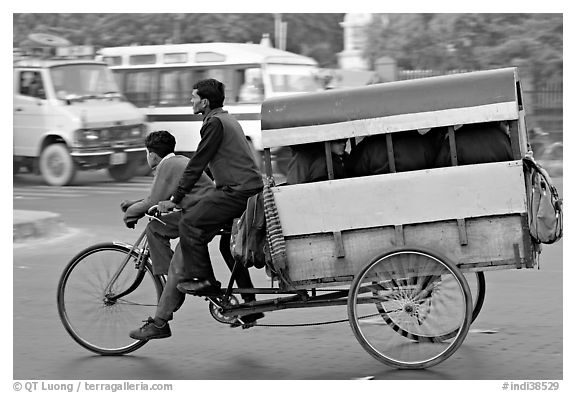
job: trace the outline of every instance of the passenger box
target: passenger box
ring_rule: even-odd
[[[450,161],[448,167],[433,167],[395,173],[394,154],[389,154],[391,173],[325,181],[272,187],[286,249],[285,271],[293,286],[300,288],[331,285],[351,281],[356,273],[375,256],[395,247],[406,245],[431,248],[450,259],[465,271],[528,267],[535,267],[535,248],[527,229],[526,181],[521,159],[528,149],[520,82],[515,67],[494,70],[372,85],[365,87],[270,99],[264,102],[262,109],[262,135],[265,148],[294,145],[384,134],[393,153],[395,133],[446,127],[446,139],[449,143]],[[491,122],[507,122],[511,155],[510,159],[471,165],[458,165],[458,127]]]

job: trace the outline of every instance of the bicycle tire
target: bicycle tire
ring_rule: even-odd
[[[153,275],[150,261],[145,261],[143,280],[134,291],[111,303],[104,292],[111,277],[129,254],[130,258],[117,281],[116,294],[126,290],[135,280],[139,270],[135,268],[135,260],[139,255],[138,251],[132,251],[128,245],[113,243],[100,243],[85,249],[72,258],[61,274],[57,290],[57,303],[60,319],[70,336],[83,347],[93,352],[103,355],[120,355],[132,352],[146,344],[147,340],[135,340],[129,337],[129,331],[142,324],[144,314],[140,313],[142,306],[156,307],[159,298],[163,289],[163,278]]]
[[[483,306],[485,298],[486,290],[486,282],[484,273],[481,271],[477,272],[463,273],[469,285],[471,291],[473,308],[472,315],[471,323],[473,323],[477,318]]]
[[[472,302],[469,286],[461,271],[448,259],[430,250],[412,247],[402,247],[384,253],[370,261],[356,276],[350,288],[348,300],[348,314],[353,333],[363,348],[376,359],[389,366],[402,369],[420,369],[434,366],[450,357],[461,345],[469,329],[472,315]],[[374,303],[378,312],[374,315]]]

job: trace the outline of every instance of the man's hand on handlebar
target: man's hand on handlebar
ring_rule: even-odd
[[[158,211],[161,213],[167,213],[169,212],[177,207],[177,204],[169,200],[165,200],[167,201],[160,201],[157,206],[158,206]]]
[[[164,225],[166,225],[166,223],[161,220],[162,213],[159,209],[159,205],[154,205],[147,210],[146,216],[152,220],[158,221],[160,223]]]

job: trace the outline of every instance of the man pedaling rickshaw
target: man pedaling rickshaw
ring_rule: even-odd
[[[240,124],[235,118],[222,109],[225,96],[224,84],[214,79],[207,79],[197,82],[193,87],[191,103],[195,114],[203,113],[204,119],[200,132],[201,140],[195,153],[189,161],[170,200],[163,200],[158,203],[158,211],[166,213],[176,208],[183,208],[181,215],[176,220],[170,220],[174,228],[177,226],[180,240],[181,259],[175,255],[170,264],[167,283],[158,304],[155,318],[149,317],[143,326],[130,332],[130,337],[141,340],[170,337],[171,333],[168,322],[184,300],[184,292],[199,295],[217,294],[220,290],[220,284],[215,278],[210,259],[208,245],[221,229],[231,225],[233,219],[241,216],[245,209],[248,198],[261,192],[263,188],[262,177]],[[186,208],[182,205],[186,197],[201,180],[207,166],[214,178],[215,186],[206,191],[194,205]],[[242,322],[251,323],[263,317],[264,313],[253,313],[243,317]],[[247,293],[244,297],[245,302],[255,300],[255,295]],[[244,266],[239,267],[245,271],[249,281],[249,274]],[[171,288],[169,297],[166,288]],[[252,287],[251,282],[249,286],[238,284],[244,287]]]

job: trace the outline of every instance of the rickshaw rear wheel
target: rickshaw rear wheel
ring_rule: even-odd
[[[447,359],[459,348],[466,336],[472,319],[472,296],[467,282],[462,272],[447,258],[431,250],[412,247],[401,247],[389,251],[378,256],[368,263],[356,276],[350,288],[348,300],[348,316],[354,335],[365,350],[378,360],[389,366],[404,369],[420,369],[433,366]]]
[[[470,289],[472,297],[472,303],[473,307],[471,323],[473,323],[477,318],[482,308],[485,299],[486,287],[486,283],[484,273],[481,271],[477,272],[470,272],[464,273],[464,277],[465,277]]]

